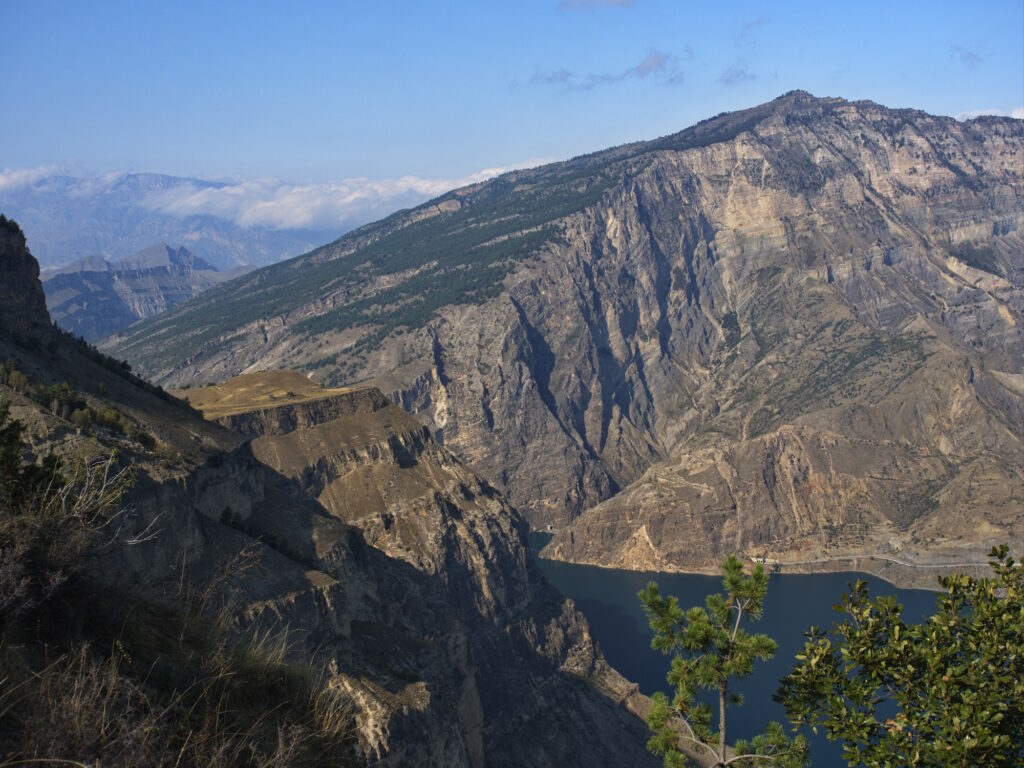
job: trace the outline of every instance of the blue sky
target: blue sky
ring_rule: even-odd
[[[347,179],[462,181],[484,170],[560,158],[673,132],[713,114],[762,103],[792,88],[951,115],[991,109],[1009,114],[1024,107],[1024,3],[1002,2],[765,3],[664,1],[414,2],[65,2],[0,0],[4,118],[0,123],[0,170],[57,167],[81,174],[114,171],[150,171],[205,178],[280,179],[299,185],[320,185]]]

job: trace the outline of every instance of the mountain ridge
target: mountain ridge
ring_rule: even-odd
[[[298,367],[331,384],[370,380],[428,425],[437,438],[509,495],[534,525],[563,526],[585,510],[600,509],[548,549],[562,558],[643,568],[667,561],[681,567],[713,563],[725,550],[799,552],[806,548],[846,553],[899,549],[912,559],[972,547],[1020,536],[1022,402],[1015,389],[1024,354],[1022,122],[1004,117],[966,121],[793,92],[765,105],[709,119],[679,133],[496,178],[370,225],[304,257],[259,272],[115,340],[112,347],[161,381],[184,384],[269,367]],[[688,536],[673,520],[711,528],[694,549],[678,549]],[[772,435],[791,447],[807,436],[819,449],[769,447]],[[977,498],[973,475],[990,477],[992,492]],[[643,529],[653,555],[628,544]],[[846,500],[839,506],[819,503],[817,494]],[[715,474],[713,483],[690,474],[687,468]],[[971,525],[957,523],[961,505]],[[971,422],[989,425],[980,436]]]

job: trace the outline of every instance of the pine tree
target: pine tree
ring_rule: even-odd
[[[654,634],[651,647],[673,656],[667,679],[676,691],[672,701],[663,693],[655,694],[647,721],[653,733],[647,745],[651,751],[664,757],[666,768],[681,768],[689,758],[704,766],[773,766],[788,768],[805,765],[807,752],[804,737],[789,739],[779,723],[768,723],[764,733],[749,741],[737,740],[730,750],[727,740],[727,707],[742,704],[742,698],[729,690],[730,682],[752,674],[754,661],[770,659],[778,649],[775,641],[763,634],[752,634],[744,628],[743,622],[761,618],[769,578],[759,564],[747,576],[741,562],[733,555],[723,563],[723,593],[708,596],[704,607],[696,606],[684,611],[675,597],[662,597],[655,582],[651,582],[639,594]],[[712,708],[698,701],[699,690],[712,691],[718,696],[718,731],[713,731]]]

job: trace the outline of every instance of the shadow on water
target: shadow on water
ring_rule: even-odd
[[[744,705],[730,710],[730,739],[752,736],[761,731],[765,723],[773,719],[788,725],[783,708],[771,700],[780,678],[788,672],[804,642],[804,634],[810,626],[829,627],[844,616],[832,610],[852,582],[859,578],[867,583],[872,597],[894,593],[903,605],[905,621],[917,623],[934,611],[936,594],[925,590],[904,590],[869,575],[847,572],[819,574],[779,574],[770,576],[763,620],[747,626],[749,630],[767,634],[778,642],[778,651],[773,660],[756,665],[755,673],[734,688],[745,697]],[[669,667],[669,658],[650,648],[651,632],[636,593],[651,580],[657,581],[663,594],[678,596],[681,606],[703,605],[706,596],[721,589],[721,578],[713,576],[625,571],[537,559],[539,567],[553,586],[576,603],[591,625],[593,634],[608,661],[626,677],[637,683],[645,695],[669,688],[664,679]],[[811,744],[812,764],[815,768],[845,768],[840,745],[806,732]],[[550,534],[533,534],[529,551],[535,556],[550,538]]]

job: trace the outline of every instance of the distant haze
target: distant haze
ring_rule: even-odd
[[[460,179],[423,179],[409,176],[385,180],[349,179],[327,184],[297,185],[270,179],[215,181],[156,174],[111,173],[91,176],[61,175],[48,168],[0,170],[0,210],[23,226],[32,252],[44,267],[65,265],[84,257],[124,258],[161,241],[181,245],[223,270],[242,265],[264,265],[303,253],[331,241],[354,228],[463,185],[486,179],[508,169],[495,167]]]
[[[45,270],[41,276],[51,319],[62,328],[93,342],[121,330],[137,320],[158,314],[224,281],[243,273],[252,267],[241,266],[229,271],[217,271],[206,261],[194,255],[184,247],[173,248],[165,244],[151,247],[125,259],[108,261],[99,256],[83,258],[61,268]]]
[[[221,269],[251,264],[260,266],[303,253],[334,239],[361,221],[357,218],[339,222],[333,227],[279,227],[258,223],[238,223],[235,216],[225,215],[224,207],[211,204],[210,198],[231,193],[227,184],[153,174],[127,174],[110,177],[81,178],[58,175],[39,176],[29,183],[0,185],[0,211],[20,222],[26,234],[31,251],[44,267],[64,265],[85,257],[97,256],[115,260],[129,256],[157,242],[178,243]]]

